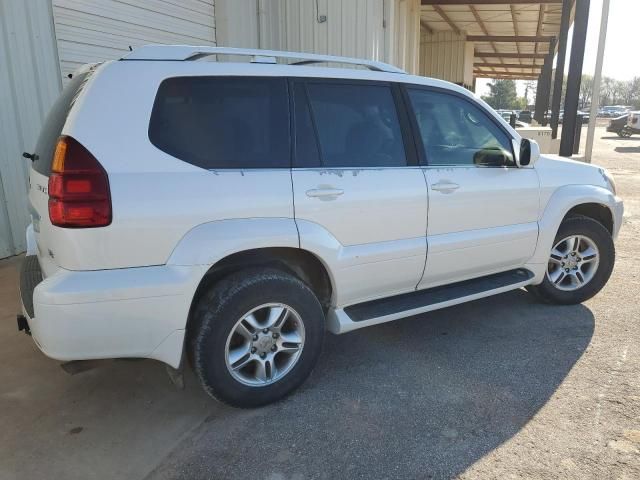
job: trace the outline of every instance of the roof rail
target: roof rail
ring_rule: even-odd
[[[306,64],[327,62],[359,65],[374,71],[393,73],[406,73],[405,71],[394,66],[381,62],[370,60],[320,54],[302,53],[269,50],[223,47],[177,45],[147,45],[136,49],[124,56],[120,60],[170,60],[177,61],[196,60],[207,56],[218,55],[252,56],[252,63],[259,63],[276,64],[278,58],[299,60],[291,64],[302,65]]]

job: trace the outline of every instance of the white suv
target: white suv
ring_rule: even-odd
[[[621,224],[623,207],[610,176],[600,167],[540,155],[536,143],[522,138],[494,111],[463,88],[442,81],[410,75],[383,63],[336,57],[270,51],[181,46],[148,46],[133,51],[121,60],[85,67],[75,74],[48,115],[31,159],[30,192],[32,223],[27,232],[28,250],[21,277],[23,312],[17,319],[46,355],[61,360],[131,357],[155,358],[178,370],[187,357],[209,395],[236,406],[249,407],[270,403],[297,388],[310,373],[320,355],[325,329],[337,334],[524,287],[545,301],[564,304],[580,303],[596,294],[607,282],[614,264],[614,242]],[[251,63],[195,61],[200,58],[226,54],[254,56]],[[309,67],[317,62],[360,64],[368,69]]]

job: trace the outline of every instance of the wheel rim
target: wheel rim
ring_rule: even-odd
[[[298,361],[304,346],[305,334],[304,325],[298,313],[290,306],[280,303],[267,303],[259,306],[246,313],[237,321],[227,339],[225,349],[225,358],[227,369],[234,379],[245,385],[257,387],[273,384],[287,375]]]
[[[559,290],[568,291],[576,290],[582,287],[591,281],[595,275],[599,262],[599,251],[594,241],[588,237],[581,235],[573,235],[567,237],[556,243],[551,252],[548,264],[547,275],[548,280]]]

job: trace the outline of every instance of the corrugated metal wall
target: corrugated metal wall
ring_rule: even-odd
[[[215,45],[214,0],[53,0],[53,10],[62,74],[65,76],[84,64],[119,58],[129,50],[129,46],[136,47],[153,43],[178,44]]]
[[[21,157],[23,151],[33,152],[35,144],[43,118],[61,89],[60,74],[51,9],[51,0],[32,0],[26,1],[0,0],[0,237],[0,258],[25,251],[25,230],[28,223],[27,195],[28,177],[28,160]]]
[[[319,53],[373,59],[392,63],[412,73],[418,73],[420,33],[419,18],[420,0],[216,0],[217,41],[219,45],[248,47]]]
[[[260,47],[266,48],[349,56],[385,61],[384,0],[261,0],[260,5]]]
[[[388,8],[387,19],[388,50],[386,61],[406,70],[408,73],[418,74],[419,70],[420,36],[420,0],[394,0],[385,3],[390,4]]]
[[[472,73],[473,67],[473,43],[467,42],[465,33],[459,34],[449,31],[442,31],[431,34],[423,31],[420,47],[420,75],[438,78],[470,87],[473,81]]]
[[[258,12],[259,4],[259,0],[216,0],[215,12],[216,30],[216,43],[220,46],[251,48],[259,48]]]

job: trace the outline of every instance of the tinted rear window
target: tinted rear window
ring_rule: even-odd
[[[70,110],[77,97],[81,91],[92,70],[89,70],[73,77],[56,100],[47,115],[40,132],[37,142],[35,152],[37,158],[33,163],[33,168],[38,172],[44,175],[50,176],[53,157],[58,138],[60,136]]]
[[[281,78],[243,77],[175,77],[162,82],[156,97],[150,121],[149,132],[150,141],[159,149],[190,164],[207,169],[246,168],[286,168],[290,167],[289,120],[286,80]]]
[[[307,92],[312,116],[315,123],[323,166],[328,167],[398,167],[407,165],[400,125],[391,88],[385,85],[320,83],[312,82],[307,85]]]

